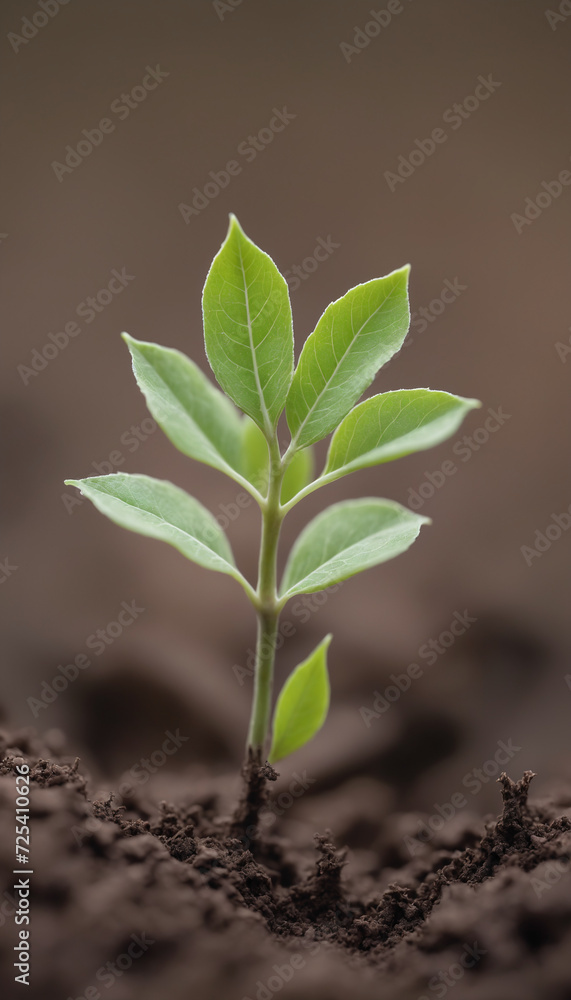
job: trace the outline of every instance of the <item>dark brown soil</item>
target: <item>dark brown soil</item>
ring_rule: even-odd
[[[567,817],[571,796],[562,792],[550,806],[528,802],[531,771],[516,781],[501,775],[502,814],[479,835],[475,828],[458,827],[457,843],[446,848],[435,838],[407,860],[385,837],[383,852],[365,868],[356,865],[327,830],[316,834],[314,844],[295,845],[280,835],[280,820],[269,831],[259,820],[276,773],[267,765],[248,764],[249,787],[233,816],[222,814],[215,792],[196,799],[181,785],[180,803],[161,802],[154,808],[135,797],[116,807],[113,800],[91,801],[89,786],[73,758],[50,758],[40,740],[27,732],[3,737],[0,744],[0,861],[1,865],[0,946],[2,997],[24,995],[43,1000],[109,997],[113,1000],[268,1000],[276,994],[297,1000],[437,999],[452,991],[453,1000],[565,999],[571,997],[571,823]],[[32,779],[32,970],[30,987],[13,984],[16,929],[13,916],[15,767],[28,761]]]

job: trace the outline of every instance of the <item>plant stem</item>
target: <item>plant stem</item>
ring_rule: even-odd
[[[277,438],[274,434],[269,442],[270,454],[270,472],[267,497],[262,508],[262,532],[260,550],[257,596],[258,626],[253,701],[248,738],[248,747],[257,759],[262,760],[269,730],[275,653],[280,610],[277,595],[277,551],[283,514],[280,504],[281,487],[285,468],[281,458]]]
[[[254,687],[252,710],[248,739],[248,743],[257,758],[261,759],[268,734],[270,717],[278,613],[266,614],[260,611],[258,615],[258,625]]]

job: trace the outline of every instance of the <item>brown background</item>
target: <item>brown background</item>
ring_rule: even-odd
[[[186,563],[173,549],[119,530],[86,503],[66,510],[64,478],[85,476],[118,448],[126,458],[122,469],[173,479],[214,510],[235,500],[236,488],[213,470],[189,462],[157,431],[131,455],[119,438],[147,416],[119,332],[183,349],[206,370],[199,299],[207,269],[225,234],[229,210],[237,214],[248,234],[285,270],[312,254],[318,236],[340,245],[292,295],[297,350],[327,303],[355,284],[410,262],[412,311],[439,296],[445,278],[468,287],[376,380],[374,390],[427,385],[481,398],[484,409],[471,415],[460,435],[437,449],[346,479],[300,505],[286,524],[286,544],[326,500],[380,494],[402,501],[451,455],[454,440],[481,427],[488,409],[501,407],[511,418],[422,508],[434,521],[407,555],[349,582],[295,632],[279,654],[279,679],[330,629],[334,709],[323,733],[290,767],[308,765],[326,788],[336,774],[374,772],[420,808],[450,797],[467,771],[493,756],[499,739],[521,746],[510,773],[534,768],[545,786],[555,773],[568,772],[569,532],[528,568],[520,550],[571,502],[568,405],[571,365],[562,363],[553,345],[569,341],[569,188],[519,236],[509,216],[570,164],[569,105],[571,18],[551,30],[541,1],[411,2],[348,64],[339,47],[370,19],[370,2],[245,1],[220,17],[211,2],[70,2],[15,53],[6,37],[38,9],[33,3],[3,3],[4,210],[1,222],[5,316],[3,358],[3,541],[0,556],[18,567],[0,588],[5,618],[4,708],[16,724],[65,729],[91,768],[111,778],[160,745],[164,729],[179,726],[190,738],[173,764],[236,770],[248,713],[249,682],[240,687],[232,670],[254,640],[253,615],[234,582]],[[27,703],[66,661],[85,650],[86,636],[116,617],[121,602],[133,598],[146,608],[139,620],[34,721]],[[382,718],[366,729],[358,710],[416,657],[419,647],[465,610],[478,621]],[[111,268],[124,268],[135,280],[26,386],[17,370],[72,318],[79,303],[108,284]],[[382,175],[441,123],[445,110],[474,92],[479,74],[502,85],[394,192]],[[177,207],[235,157],[243,172],[186,226]],[[51,165],[105,116],[116,129],[59,183]],[[249,508],[229,528],[237,560],[251,578],[256,572],[258,517]],[[251,164],[236,154],[238,144],[267,125],[274,106],[297,116]],[[109,106],[157,64],[170,75],[122,122]],[[480,804],[496,804],[497,792],[487,789]]]

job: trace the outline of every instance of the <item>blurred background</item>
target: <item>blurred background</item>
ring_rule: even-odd
[[[346,478],[300,504],[285,522],[285,548],[325,502],[373,494],[411,504],[434,520],[407,554],[346,583],[319,603],[292,602],[283,614],[293,633],[278,652],[278,684],[330,629],[333,708],[324,730],[309,747],[283,764],[282,782],[304,767],[314,781],[298,815],[335,827],[331,795],[343,789],[347,815],[360,795],[372,810],[433,809],[464,789],[466,776],[490,761],[469,808],[496,811],[499,740],[511,747],[507,772],[538,771],[537,790],[569,772],[569,559],[571,531],[546,527],[571,504],[569,460],[570,308],[568,299],[571,188],[554,181],[571,166],[569,91],[571,18],[539,3],[393,0],[390,5],[330,0],[193,2],[46,0],[43,5],[5,0],[3,11],[4,206],[0,222],[4,316],[2,420],[3,513],[1,595],[4,619],[3,713],[6,726],[37,727],[57,746],[63,739],[99,783],[110,787],[178,730],[183,738],[159,776],[187,772],[197,781],[237,774],[252,694],[247,664],[256,633],[253,612],[234,581],[187,563],[175,550],[114,527],[62,481],[121,469],[171,479],[225,518],[238,563],[251,580],[256,574],[259,517],[252,505],[238,511],[235,484],[178,453],[148,417],[119,332],[181,349],[208,372],[201,329],[201,290],[232,210],[252,239],[272,256],[290,283],[297,353],[326,305],[350,287],[411,262],[412,327],[404,348],[380,373],[370,391],[426,386],[482,399],[457,436],[439,448]],[[423,672],[385,709],[384,692],[414,662]],[[129,626],[116,625],[124,602],[138,608]],[[461,616],[466,631],[449,642],[449,626]]]

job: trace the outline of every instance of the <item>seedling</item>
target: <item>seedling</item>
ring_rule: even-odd
[[[70,481],[114,522],[130,530],[168,542],[197,564],[231,576],[241,585],[257,612],[258,626],[253,699],[247,745],[248,755],[259,762],[265,757],[269,740],[275,650],[280,613],[293,596],[321,591],[407,550],[428,520],[392,501],[374,497],[335,503],[306,525],[292,548],[278,586],[277,557],[281,525],[286,514],[308,494],[354,471],[381,464],[436,445],[452,435],[478,401],[427,389],[388,391],[356,404],[381,367],[401,348],[409,327],[408,266],[355,287],[328,306],[305,343],[295,369],[291,306],[286,283],[273,261],[245,235],[236,218],[231,215],[228,234],[208,273],[203,295],[204,334],[207,357],[222,391],[215,387],[196,364],[180,352],[123,335],[131,353],[135,377],[152,415],[170,440],[181,452],[226,474],[253,496],[262,511],[258,582],[255,589],[237,568],[227,537],[211,513],[201,503],[170,482],[121,473]],[[274,763],[304,745],[323,726],[330,702],[326,657],[331,638],[329,634],[291,674],[278,697],[273,717],[269,760]],[[314,479],[312,446],[333,432],[324,470]],[[278,422],[284,410],[292,440],[282,452],[278,436]]]

